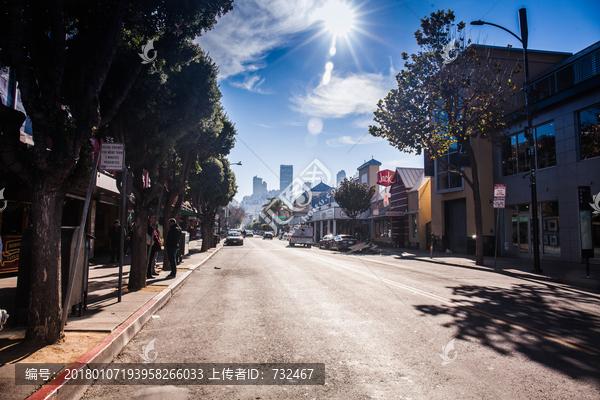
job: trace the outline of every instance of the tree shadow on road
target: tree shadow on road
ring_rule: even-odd
[[[508,288],[485,287],[473,285],[463,285],[452,287],[453,295],[461,298],[453,300],[454,306],[419,305],[415,308],[425,314],[452,316],[453,320],[443,325],[458,330],[456,338],[476,341],[502,355],[518,352],[541,364],[565,374],[575,379],[588,378],[600,382],[600,316],[581,309],[577,309],[576,305],[598,308],[599,300],[583,294],[565,291],[551,285],[543,286],[524,284],[518,284]]]

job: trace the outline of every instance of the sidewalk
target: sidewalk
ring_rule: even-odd
[[[147,287],[132,293],[127,291],[130,256],[126,256],[123,271],[123,289],[121,302],[117,302],[118,272],[118,263],[108,263],[108,256],[90,260],[87,308],[80,318],[78,314],[69,315],[65,329],[65,338],[56,344],[48,346],[35,346],[24,342],[25,326],[12,326],[10,316],[8,322],[0,333],[0,399],[23,399],[28,398],[35,399],[58,398],[78,398],[87,390],[87,386],[65,385],[55,384],[61,381],[61,374],[48,385],[41,387],[14,384],[15,372],[15,363],[57,363],[66,365],[110,362],[153,315],[187,279],[194,269],[198,268],[221,248],[223,244],[200,254],[201,240],[190,242],[190,252],[177,267],[177,279],[165,279],[170,271],[160,271],[159,277],[147,281]],[[17,276],[0,279],[1,301],[13,307]],[[162,251],[157,259],[157,270],[162,268]],[[2,304],[2,308],[9,308],[9,314],[15,310]]]
[[[533,272],[533,259],[498,257],[494,269],[494,257],[484,257],[484,266],[476,266],[475,261],[475,256],[459,254],[449,254],[438,252],[433,252],[433,258],[430,258],[430,252],[425,250],[386,248],[381,247],[382,256],[393,256],[397,258],[442,264],[457,267],[470,268],[495,272],[522,278],[566,284],[572,286],[596,291],[600,291],[600,264],[590,263],[590,278],[587,277],[585,264],[559,261],[540,260],[540,266],[543,272],[539,274]]]

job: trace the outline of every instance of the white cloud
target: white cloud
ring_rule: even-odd
[[[259,86],[263,84],[266,78],[261,78],[257,75],[252,76],[246,76],[242,82],[229,81],[232,86],[233,86],[245,89],[250,91],[259,93],[264,94],[270,94],[270,92],[260,89]]]
[[[270,51],[279,47],[289,42],[291,34],[305,30],[317,21],[314,12],[316,8],[322,5],[323,0],[247,0],[234,3],[234,9],[219,19],[214,29],[203,34],[196,42],[205,50],[209,52],[211,57],[219,67],[219,78],[225,78],[250,71],[256,71],[266,66],[264,59]]]
[[[381,141],[384,139],[374,137],[368,134],[361,136],[357,137],[346,136],[342,136],[338,138],[332,139],[327,139],[327,145],[331,147],[342,147],[350,145],[354,146],[358,144],[369,144]]]
[[[367,73],[349,74],[345,77],[333,76],[327,85],[321,84],[312,90],[297,95],[290,99],[292,103],[292,109],[307,115],[326,118],[339,118],[348,116],[373,113],[376,109],[378,101],[386,96],[395,83],[394,77],[381,74]]]

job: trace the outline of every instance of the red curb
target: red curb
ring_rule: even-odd
[[[128,327],[132,325],[140,319],[144,313],[148,310],[158,301],[156,298],[151,299],[143,306],[138,310],[114,331],[93,348],[68,367],[55,378],[27,398],[27,400],[49,400],[55,398],[58,390],[62,388],[67,382],[66,375],[72,370],[79,370],[92,361],[124,332]]]

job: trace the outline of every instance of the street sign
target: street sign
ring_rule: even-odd
[[[494,187],[494,197],[506,197],[506,185],[504,184],[495,184]]]
[[[100,169],[106,170],[119,171],[124,170],[124,163],[125,153],[124,144],[120,143],[102,143],[101,150],[100,165]]]
[[[505,197],[495,197],[493,203],[493,208],[505,208]]]

